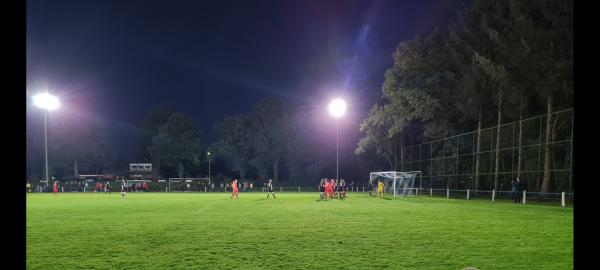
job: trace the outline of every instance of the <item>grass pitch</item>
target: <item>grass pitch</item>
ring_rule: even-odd
[[[371,198],[365,193],[350,193],[347,200],[320,201],[318,193],[277,193],[277,199],[266,199],[266,193],[241,193],[239,200],[229,199],[229,193],[129,193],[126,199],[121,199],[118,191],[108,195],[96,193],[27,194],[26,212],[26,261],[28,269],[381,269],[462,269],[469,266],[485,269],[573,269],[573,209],[538,205],[522,205],[505,202],[472,201],[422,197],[391,200]]]

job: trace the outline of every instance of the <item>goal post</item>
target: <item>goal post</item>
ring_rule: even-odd
[[[169,178],[168,183],[168,191],[173,193],[173,189],[176,191],[190,192],[193,191],[204,191],[202,188],[202,190],[198,187],[201,186],[208,188],[209,178]]]
[[[405,172],[391,171],[386,171],[382,172],[370,172],[369,182],[373,189],[372,191],[376,192],[378,180],[384,182],[384,188],[383,192],[392,194],[394,198],[398,195],[407,196],[418,196],[418,188],[414,188],[416,176],[422,172],[420,171],[409,171]]]
[[[148,182],[151,180],[141,179],[125,179],[121,180],[116,180],[115,183],[119,183],[120,185],[120,181],[125,181],[126,185],[127,188],[132,190],[132,191],[137,188],[138,185],[142,186],[144,182]],[[141,190],[140,188],[139,190]]]

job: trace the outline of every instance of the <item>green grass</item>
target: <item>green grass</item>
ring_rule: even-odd
[[[111,195],[72,193],[27,195],[27,221],[26,260],[28,269],[378,269],[462,269],[469,266],[485,269],[573,269],[573,209],[539,205],[522,205],[506,202],[472,201],[426,197],[391,200],[371,198],[364,194],[350,193],[347,200],[318,201],[318,193],[277,193],[277,200],[267,200],[265,193],[242,193],[239,200],[231,200],[227,193],[130,193],[123,201],[118,192]]]

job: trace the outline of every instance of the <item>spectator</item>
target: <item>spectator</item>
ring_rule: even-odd
[[[516,203],[520,203],[521,201],[520,190],[521,192],[521,185],[519,177],[516,178],[516,179],[512,181],[512,191],[514,194],[514,202]]]

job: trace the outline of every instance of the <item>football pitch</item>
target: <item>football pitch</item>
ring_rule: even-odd
[[[26,269],[381,269],[462,269],[469,266],[484,269],[573,269],[573,209],[541,205],[524,205],[507,202],[472,201],[440,198],[417,197],[392,200],[372,198],[364,193],[350,193],[347,200],[320,201],[318,193],[285,192],[276,194],[278,199],[266,199],[266,193],[240,193],[240,199],[229,199],[229,193],[128,193],[126,200],[121,198],[118,191],[108,195],[93,193],[28,194],[26,204]]]

